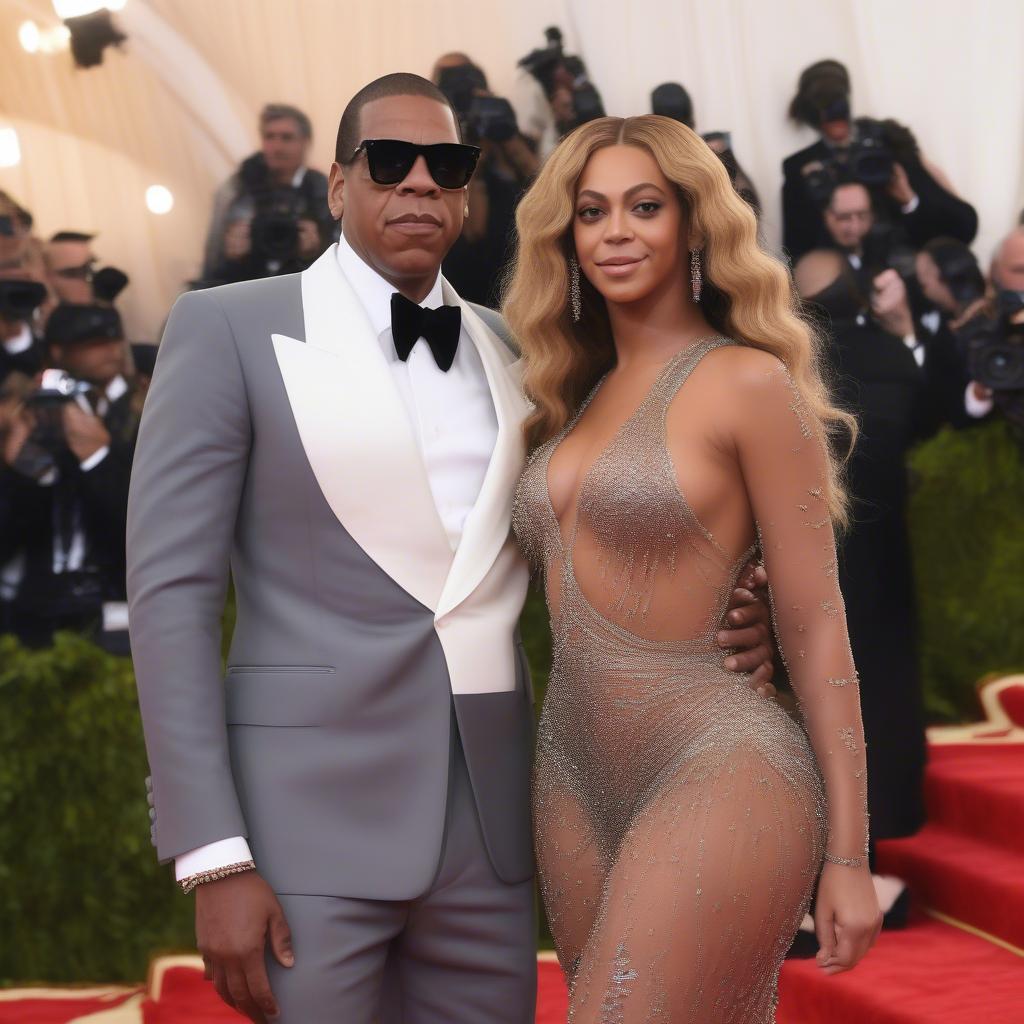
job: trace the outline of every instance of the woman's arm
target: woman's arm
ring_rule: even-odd
[[[792,378],[781,362],[766,353],[744,348],[736,353],[739,400],[733,435],[769,577],[773,619],[779,643],[825,783],[828,807],[825,876],[840,872],[838,906],[819,897],[819,938],[826,953],[832,948],[832,927],[838,944],[836,965],[852,966],[871,942],[877,909],[867,865],[868,822],[866,802],[867,766],[857,675],[850,649],[843,599],[839,589],[836,544],[825,496],[827,472],[826,444]],[[834,909],[835,921],[822,920]]]

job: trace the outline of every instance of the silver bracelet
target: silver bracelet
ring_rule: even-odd
[[[180,881],[183,893],[188,894],[199,885],[220,880],[224,878],[251,870],[255,870],[255,864],[253,860],[249,860],[232,864],[219,868],[190,875]]]
[[[865,865],[867,861],[867,857],[861,857],[845,858],[826,852],[824,856],[825,861],[836,865],[854,868],[859,868]]]

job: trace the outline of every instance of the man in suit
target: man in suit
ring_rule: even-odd
[[[128,489],[138,416],[132,387],[123,375],[125,344],[119,314],[108,306],[60,304],[48,318],[45,338],[52,366],[64,371],[77,390],[61,399],[45,380],[43,390],[52,397],[31,396],[13,417],[4,442],[2,485],[7,494],[7,522],[0,538],[0,564],[10,571],[12,559],[17,563],[16,592],[10,605],[10,628],[26,645],[45,646],[57,629],[97,631],[106,610],[109,626],[113,605],[125,600],[124,538]]]
[[[440,275],[440,262],[460,232],[476,152],[460,144],[455,114],[441,91],[419,76],[398,73],[373,82],[355,95],[342,116],[330,186],[331,210],[343,223],[342,238],[303,273],[186,294],[172,309],[147,400],[132,483],[128,537],[132,645],[150,765],[155,842],[160,856],[196,894],[197,939],[210,976],[224,1000],[259,1023],[279,1011],[284,1024],[385,1021],[523,1024],[534,1019],[535,925],[529,794],[533,712],[527,665],[515,630],[529,578],[510,533],[510,502],[524,459],[522,424],[528,408],[500,317],[463,301]],[[735,667],[751,669],[765,661],[762,606],[741,601],[723,643],[750,648]],[[219,625],[230,565],[239,609],[225,677],[221,674]],[[751,683],[767,682],[762,665]]]

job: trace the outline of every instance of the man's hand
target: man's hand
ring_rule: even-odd
[[[268,938],[274,955],[282,966],[291,967],[295,962],[291,944],[291,935],[282,908],[270,887],[254,870],[197,886],[196,892],[196,934],[198,948],[203,957],[206,978],[211,981],[224,1002],[257,1024],[265,1024],[280,1012],[270,987],[265,964],[265,944]]]
[[[111,438],[102,420],[98,417],[84,411],[74,402],[65,402],[62,412],[62,417],[65,436],[68,446],[79,462],[84,462],[96,452],[110,444]]]
[[[914,324],[907,296],[906,287],[898,272],[893,269],[887,269],[874,278],[872,296],[870,301],[872,312],[884,330],[898,337],[902,338],[914,333]]]
[[[724,664],[730,671],[751,673],[750,686],[758,692],[769,697],[776,696],[776,689],[771,682],[774,671],[769,609],[763,593],[768,581],[764,567],[751,561],[744,569],[733,592],[723,626],[717,637],[720,648],[737,648],[736,653],[726,658]]]
[[[901,207],[905,206],[913,200],[916,195],[910,183],[905,170],[900,163],[895,162],[890,180],[887,186],[887,193],[899,203]]]
[[[972,381],[970,385],[972,394],[975,399],[980,402],[991,401],[994,397],[994,390],[976,381]]]
[[[248,256],[251,249],[251,239],[250,222],[246,220],[239,220],[231,223],[227,228],[224,235],[224,257],[229,260],[237,260]]]
[[[314,220],[303,218],[298,221],[298,228],[297,243],[299,255],[305,259],[311,259],[319,254],[321,242],[318,226]]]

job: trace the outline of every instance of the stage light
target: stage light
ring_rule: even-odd
[[[41,41],[41,34],[38,26],[32,21],[26,21],[20,26],[18,34],[20,44],[25,51],[31,54],[35,53],[39,50]]]
[[[0,131],[0,167],[13,167],[18,165],[21,160],[20,144],[16,130],[12,127],[2,127]]]
[[[174,202],[173,196],[169,189],[161,185],[152,185],[147,189],[145,198],[147,207],[152,213],[159,215],[167,214],[173,208]]]

